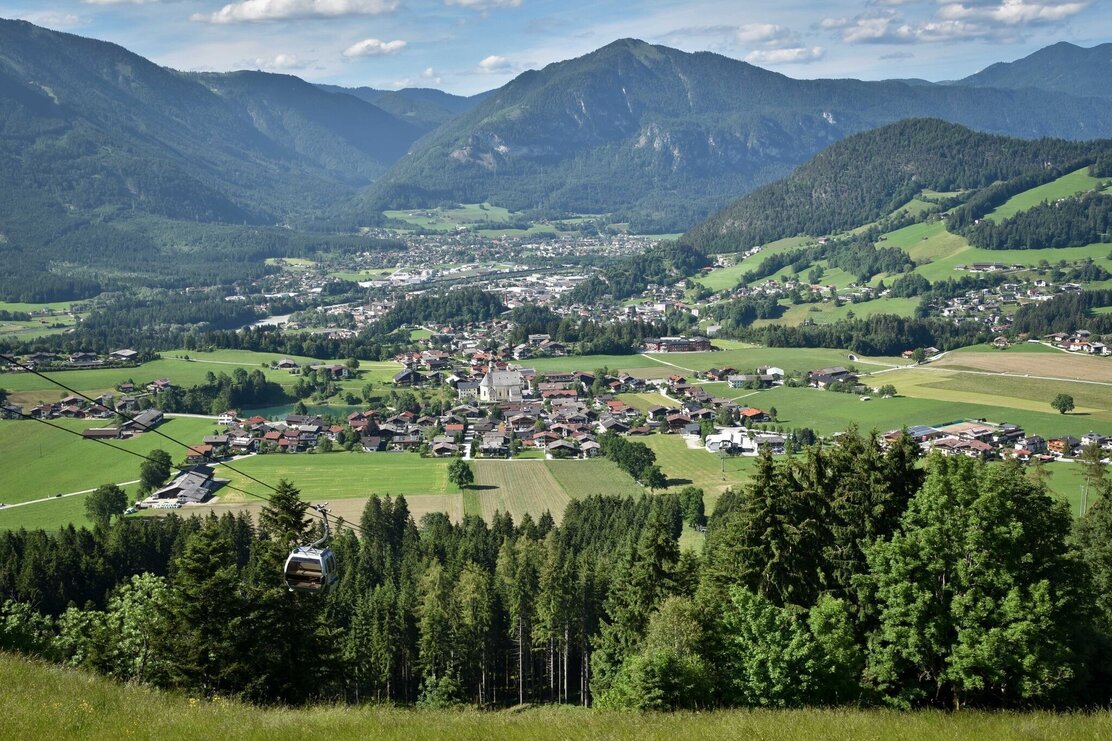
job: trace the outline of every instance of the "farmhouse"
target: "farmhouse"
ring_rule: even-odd
[[[125,432],[142,432],[156,427],[164,421],[164,415],[162,411],[157,409],[147,409],[139,413],[121,425],[121,430]]]
[[[197,465],[182,471],[169,485],[156,491],[143,504],[149,506],[161,500],[173,499],[181,503],[199,504],[208,501],[219,488],[226,484],[227,480],[214,478],[214,469],[207,465]]]
[[[710,340],[704,337],[681,337],[646,338],[643,344],[645,351],[666,353],[675,352],[700,352],[712,350]]]

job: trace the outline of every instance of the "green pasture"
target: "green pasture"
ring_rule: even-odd
[[[640,393],[630,393],[620,394],[617,398],[628,405],[641,411],[646,411],[650,408],[656,406],[670,407],[674,408],[680,406],[680,402],[676,400],[658,393],[652,392],[644,392]]]
[[[995,221],[1002,220],[1038,205],[1043,202],[1051,202],[1099,187],[1108,183],[1108,178],[1094,178],[1088,174],[1088,165],[1053,181],[1017,194],[985,217]]]
[[[865,318],[878,314],[894,314],[908,317],[912,316],[919,302],[918,298],[896,298],[887,297],[859,303],[845,303],[841,306],[835,306],[834,301],[809,304],[786,304],[788,308],[779,319],[769,320],[758,320],[753,323],[757,327],[772,324],[781,324],[789,326],[797,326],[807,320],[820,324],[833,322],[849,318],[851,313],[858,318]]]
[[[760,266],[768,257],[800,247],[813,240],[808,237],[792,237],[775,241],[763,246],[759,252],[728,267],[716,269],[694,280],[712,291],[717,291],[734,288],[743,274]]]
[[[613,371],[636,368],[654,368],[661,365],[642,354],[631,354],[629,355],[594,355],[570,356],[532,359],[520,361],[521,366],[535,369],[539,375],[548,372],[565,372],[578,371],[593,372],[597,369],[605,367]]]
[[[665,361],[690,372],[730,366],[740,370],[765,366],[780,367],[789,372],[796,370],[803,371],[832,366],[858,365],[862,370],[876,369],[905,364],[904,360],[897,358],[857,356],[858,361],[849,361],[848,351],[819,348],[776,348],[751,347],[711,352],[689,353],[658,353],[647,356]]]
[[[259,455],[232,463],[235,469],[274,486],[281,479],[288,480],[301,490],[303,498],[314,501],[383,495],[416,495],[457,493],[457,489],[449,484],[447,478],[448,460],[422,458],[413,453],[368,453],[340,451],[326,454],[311,453]],[[266,496],[272,493],[269,489],[226,467],[219,467],[218,476],[229,479],[232,485],[256,495]],[[221,503],[252,501],[250,496],[233,491],[225,491],[220,494]]]
[[[5,463],[0,468],[0,502],[9,503],[20,502],[94,488],[106,483],[119,483],[138,479],[140,459],[96,441],[83,439],[75,435],[33,420],[0,421],[0,448],[5,452]],[[212,420],[173,417],[158,427],[159,431],[187,445],[199,444],[203,436],[214,432],[215,426]],[[113,445],[141,454],[148,454],[155,449],[165,450],[176,463],[185,458],[185,448],[153,432],[146,432],[127,440],[111,440]],[[66,429],[79,432],[87,428],[111,425],[111,420],[74,420],[58,419],[50,422]]]
[[[1100,243],[1076,247],[1052,248],[1024,250],[991,250],[973,247],[965,238],[948,232],[943,221],[933,221],[923,224],[916,224],[887,234],[877,245],[904,248],[918,265],[914,271],[932,282],[967,274],[956,270],[957,266],[983,262],[1036,267],[1042,259],[1052,264],[1065,260],[1068,264],[1090,258],[1107,269],[1112,267],[1109,245]]]
[[[809,427],[822,435],[844,430],[850,423],[855,423],[864,431],[875,429],[882,432],[920,424],[937,425],[962,419],[983,419],[999,423],[1006,422],[1021,425],[1028,433],[1051,437],[1069,434],[1079,437],[1095,427],[1094,417],[1078,414],[1062,415],[1050,409],[1048,398],[1046,412],[1018,409],[985,403],[960,402],[937,398],[929,389],[909,393],[924,393],[924,397],[899,396],[887,399],[873,397],[869,402],[861,401],[857,395],[832,392],[815,389],[778,387],[761,393],[755,406],[765,409],[773,406],[777,408],[779,423],[787,428]],[[871,385],[893,384],[900,388],[899,371],[874,377],[866,381]],[[1106,432],[1112,431],[1104,422]]]
[[[707,452],[703,447],[689,448],[682,436],[669,434],[657,434],[636,439],[650,447],[656,455],[658,464],[668,479],[667,491],[676,491],[687,486],[695,486],[703,489],[708,513],[712,511],[714,504],[725,489],[742,487],[750,477],[756,458],[748,457],[721,456]]]
[[[1041,343],[1027,343],[1025,342],[1007,346],[1007,348],[999,348],[990,344],[980,344],[967,346],[953,350],[952,353],[987,352],[1010,353],[1062,353],[1062,351]]]

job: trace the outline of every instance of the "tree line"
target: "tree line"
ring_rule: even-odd
[[[889,314],[878,314],[863,318],[844,319],[826,324],[802,324],[798,326],[768,325],[757,328],[736,329],[728,333],[734,337],[772,347],[816,347],[846,349],[865,355],[897,355],[909,349],[934,346],[944,350],[985,342],[990,338],[984,326],[974,322],[956,323],[935,317],[912,318]]]
[[[1017,333],[1038,337],[1057,332],[1071,332],[1082,329],[1086,329],[1099,335],[1112,333],[1112,315],[1094,313],[1094,309],[1112,305],[1112,289],[1100,289],[1058,294],[1048,301],[1028,304],[1019,307],[1014,317],[1013,330]]]

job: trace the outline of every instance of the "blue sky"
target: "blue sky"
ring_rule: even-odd
[[[0,16],[22,18],[49,27],[116,42],[163,65],[190,70],[260,69],[294,74],[313,81],[387,88],[422,86],[469,94],[499,86],[523,70],[584,54],[617,38],[634,37],[690,51],[711,50],[801,78],[830,77],[952,79],[970,74],[993,62],[1013,60],[1058,40],[1086,46],[1112,41],[1112,0],[645,0],[630,2],[607,0],[0,0]]]

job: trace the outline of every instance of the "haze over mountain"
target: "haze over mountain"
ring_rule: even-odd
[[[981,130],[1024,137],[1088,138],[1112,135],[1112,105],[1041,90],[995,90],[968,86],[846,80],[797,80],[713,53],[689,53],[625,38],[585,56],[524,73],[424,139],[366,194],[364,209],[371,213],[386,207],[420,207],[447,201],[489,201],[511,208],[579,212],[628,211],[633,221],[670,228],[690,223],[738,195],[785,174],[828,145],[848,135],[907,117],[933,116]]]
[[[432,88],[405,88],[395,91],[374,89],[369,87],[347,88],[334,85],[320,84],[318,87],[329,92],[352,95],[419,127],[428,130],[432,129],[477,105],[489,92],[467,97],[454,95]]]
[[[1089,48],[1083,48],[1067,42],[1060,42],[1013,62],[996,63],[977,73],[954,83],[955,85],[1012,89],[1035,88],[1079,96],[1112,98],[1112,42]]]

